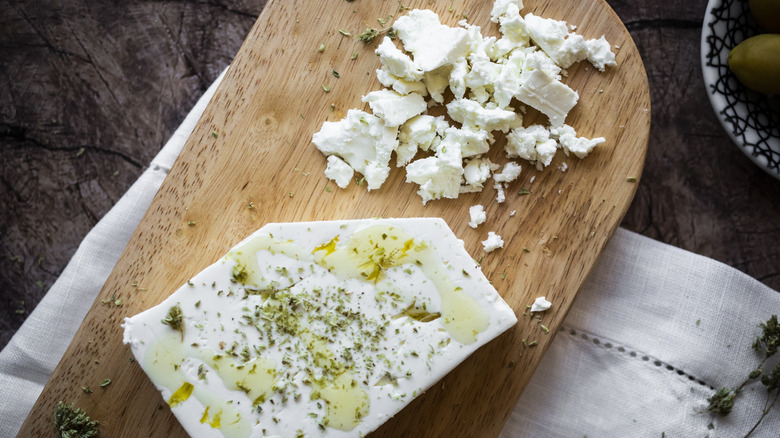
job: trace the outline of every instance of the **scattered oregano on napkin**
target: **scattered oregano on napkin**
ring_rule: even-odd
[[[725,387],[718,389],[712,397],[708,399],[709,404],[707,411],[717,413],[722,416],[728,415],[733,407],[737,396],[746,385],[753,380],[760,379],[760,383],[767,388],[767,397],[762,414],[755,425],[749,430],[745,437],[751,435],[770,411],[780,396],[780,362],[768,373],[761,368],[780,348],[780,326],[777,315],[772,315],[768,321],[759,325],[763,333],[757,338],[752,347],[759,353],[764,352],[764,357],[755,369],[750,372],[746,380],[736,389]]]

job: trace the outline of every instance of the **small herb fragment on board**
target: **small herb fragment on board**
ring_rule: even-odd
[[[337,78],[340,78],[340,74],[335,70],[332,70],[332,75]]]
[[[102,380],[101,383],[98,385],[101,387],[106,387],[111,384],[111,379],[107,379],[109,378]]]
[[[374,28],[369,27],[362,33],[357,36],[357,39],[362,42],[366,44],[368,44],[372,42],[379,34],[378,30]]]
[[[219,133],[215,130],[214,129],[211,133],[211,134],[214,138],[218,138],[219,137]]]
[[[85,153],[85,148],[82,147],[77,151],[76,156],[79,157]]]
[[[526,195],[532,193],[529,190],[522,188],[518,191],[518,195]]]
[[[321,43],[318,48],[318,52],[322,53],[323,51],[324,53],[325,47],[326,47],[324,43]]]
[[[346,36],[351,36],[351,34],[347,31],[343,29],[340,28],[338,31],[343,35]]]
[[[182,340],[183,340],[184,334],[183,315],[181,307],[177,304],[170,308],[165,318],[161,322],[175,330],[180,331]]]
[[[637,178],[635,177],[627,177],[626,180],[628,182],[634,183],[637,182]]]
[[[54,418],[54,423],[57,430],[57,436],[60,438],[92,438],[98,436],[98,422],[91,420],[84,410],[79,408],[74,409],[72,404],[66,404],[60,400],[55,409]]]
[[[322,89],[323,89],[325,93],[327,93],[331,91],[331,87],[328,86],[324,84],[322,85]]]
[[[355,60],[358,56],[358,52],[353,52],[352,57],[351,55],[351,60]]]
[[[81,388],[83,392],[89,394],[93,392],[91,388],[88,386],[82,386]]]
[[[195,226],[196,224],[196,222],[192,221],[188,221],[187,224],[189,226]]]

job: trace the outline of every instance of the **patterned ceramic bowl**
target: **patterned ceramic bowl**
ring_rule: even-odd
[[[780,179],[780,95],[770,96],[754,92],[742,85],[728,67],[728,55],[731,49],[744,40],[762,32],[749,11],[747,0],[709,0],[704,20],[701,41],[701,52],[703,76],[709,99],[722,125],[732,139],[751,160],[775,177]]]

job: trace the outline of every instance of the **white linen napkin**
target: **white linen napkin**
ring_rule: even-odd
[[[709,398],[719,386],[738,386],[761,358],[750,347],[759,331],[758,324],[780,312],[780,294],[724,264],[649,239],[620,228],[598,261],[593,272],[575,300],[561,329],[534,375],[502,433],[502,437],[720,437],[743,436],[758,419],[765,400],[765,388],[758,383],[746,386],[730,416],[722,418],[703,412]],[[224,74],[204,94],[149,167],[109,213],[88,234],[62,274],[1,353],[0,358],[0,437],[15,436],[152,200]],[[780,406],[776,406],[752,437],[780,437]]]

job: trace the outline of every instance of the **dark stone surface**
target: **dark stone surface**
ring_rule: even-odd
[[[158,1],[120,2],[114,0],[4,1],[0,1],[0,168],[0,207],[4,213],[0,219],[0,348],[4,346],[63,269],[85,235],[131,185],[169,137],[204,90],[233,57],[263,6],[263,0]],[[653,125],[645,170],[636,197],[622,225],[650,237],[713,258],[737,268],[776,289],[780,289],[780,182],[753,165],[730,141],[711,109],[701,77],[699,45],[706,0],[661,2],[637,0],[611,0],[611,4],[630,31],[642,55],[651,84]]]

